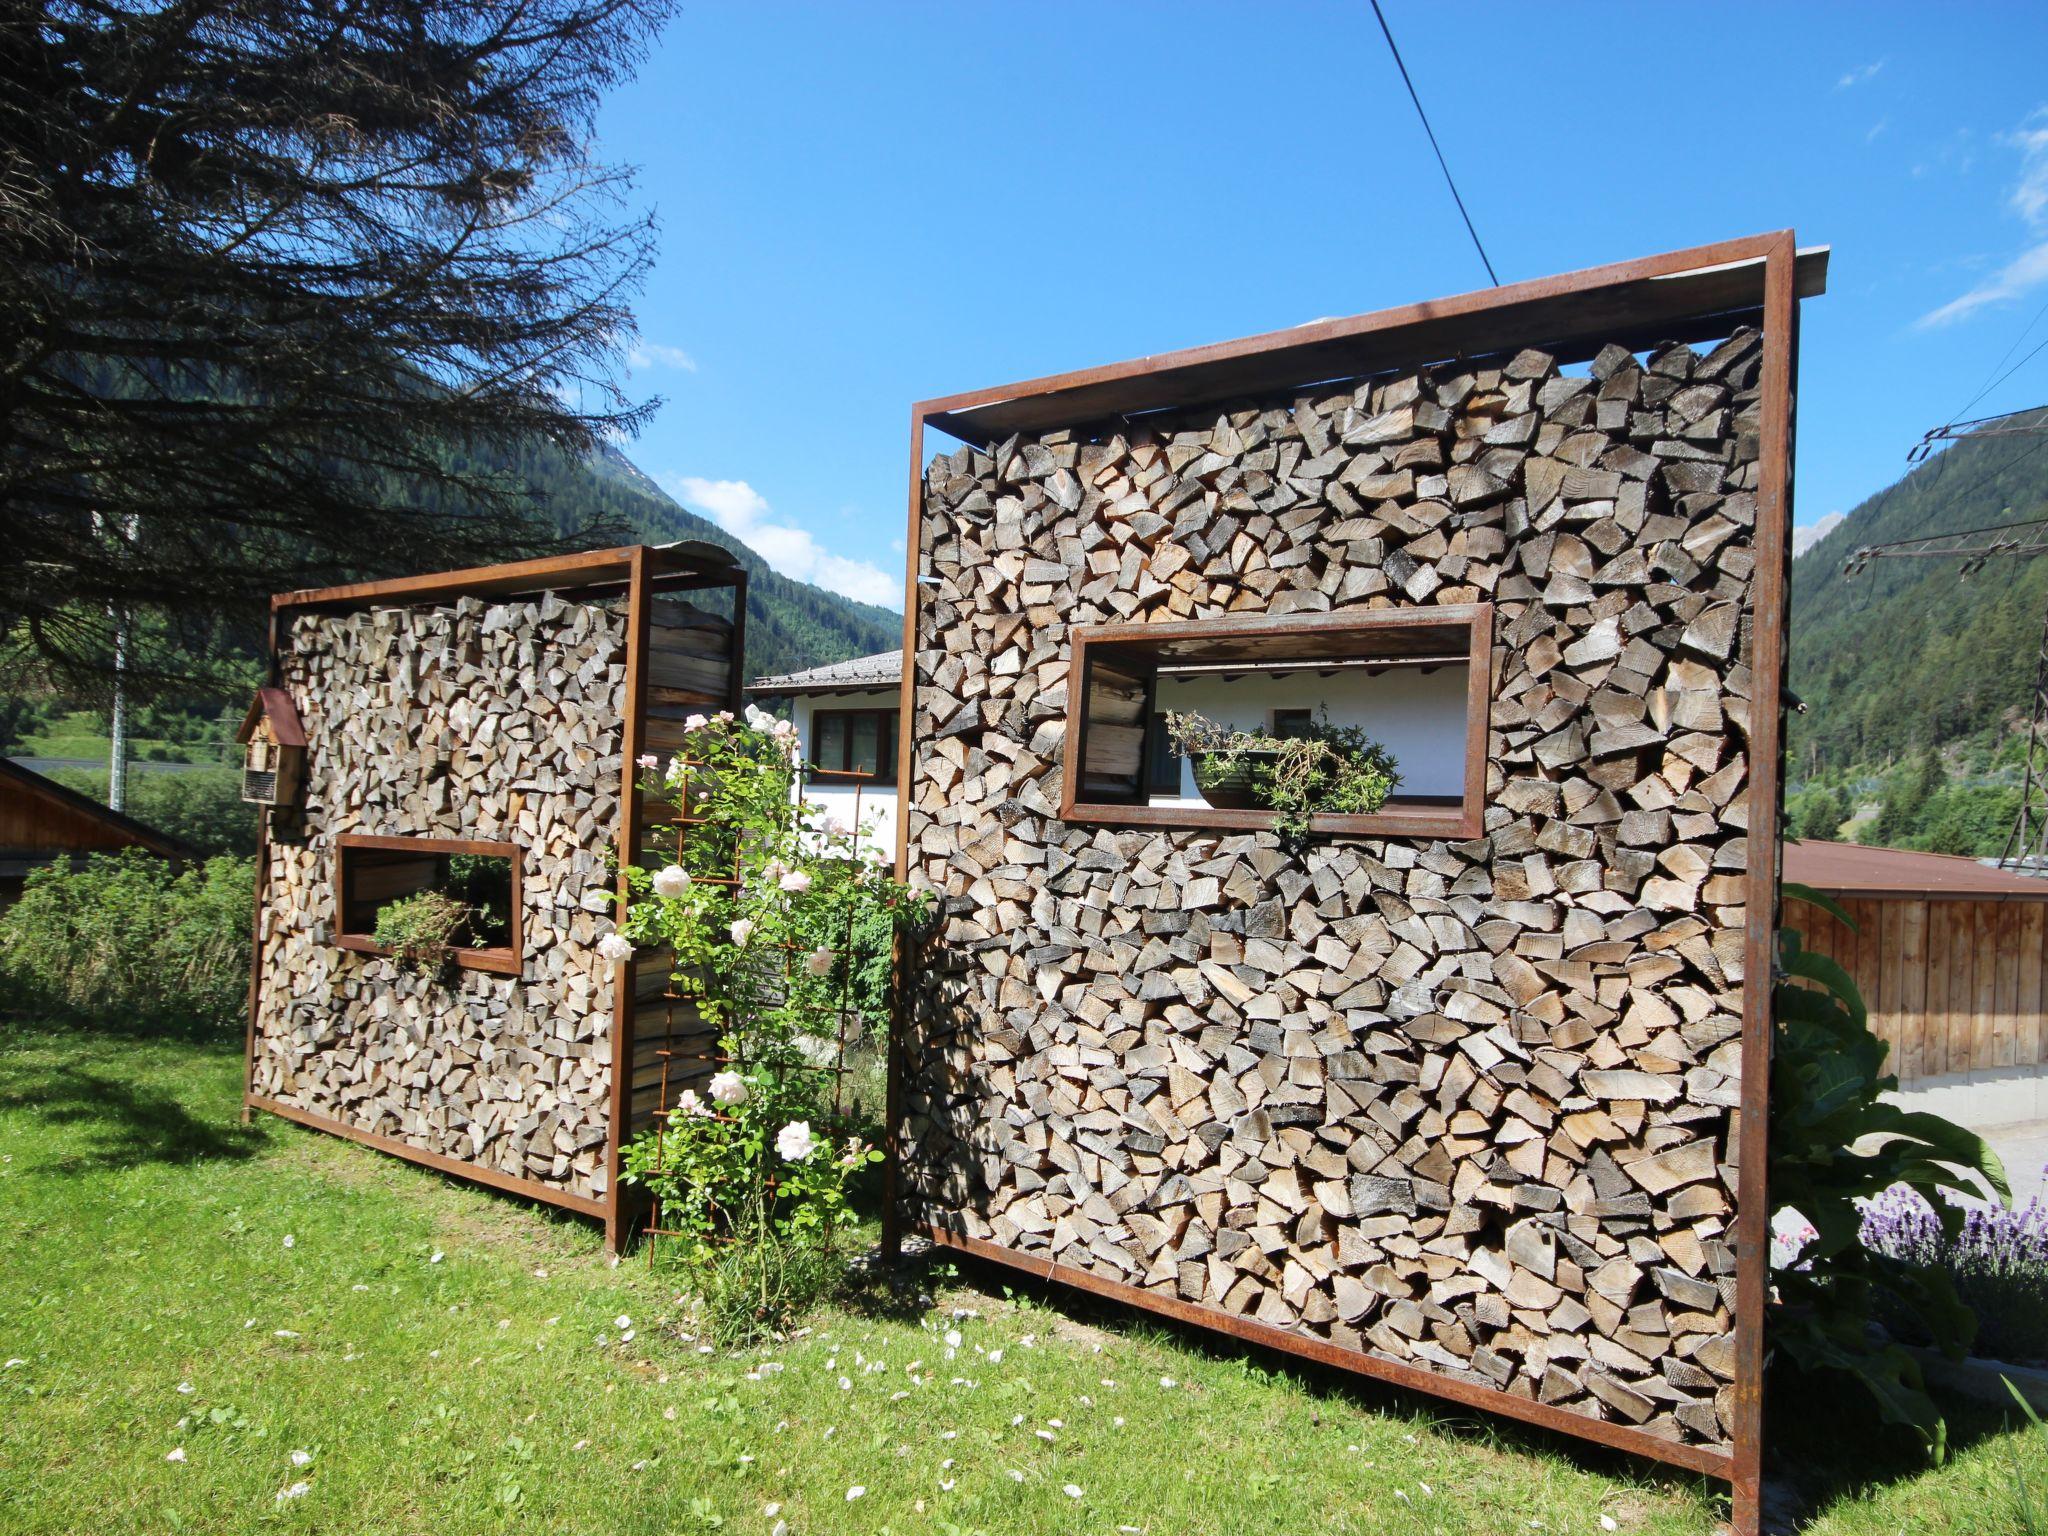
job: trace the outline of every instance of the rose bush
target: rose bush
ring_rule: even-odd
[[[679,1234],[684,1255],[708,1267],[743,1262],[759,1270],[761,1283],[747,1289],[759,1325],[779,1305],[791,1247],[830,1247],[856,1173],[881,1157],[846,1113],[834,1065],[849,1011],[870,1028],[886,1029],[888,957],[897,931],[922,918],[922,904],[859,847],[856,830],[828,822],[796,796],[801,774],[794,728],[753,708],[740,720],[727,713],[689,718],[684,751],[664,768],[642,758],[648,788],[673,804],[682,830],[659,868],[626,870],[629,895],[614,936],[619,944],[670,951],[673,987],[718,1034],[722,1070],[677,1095],[664,1124],[627,1147],[624,1178],[658,1197],[664,1229]],[[734,1294],[729,1276],[706,1287],[708,1293]]]

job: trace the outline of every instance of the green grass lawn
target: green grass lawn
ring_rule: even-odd
[[[802,1337],[742,1356],[705,1352],[672,1286],[640,1259],[609,1266],[595,1229],[277,1121],[238,1124],[237,1047],[0,1027],[0,1532],[617,1532],[880,1533],[1603,1532],[1707,1533],[1720,1512],[1711,1486],[1537,1433],[1273,1360],[1063,1296],[1009,1295],[994,1274],[925,1271],[936,1304],[887,1294],[819,1314]],[[1820,1533],[2015,1531],[2014,1458],[2048,1489],[2048,1442],[2006,1431],[1996,1413],[1956,1422],[1963,1449],[1942,1472],[1921,1471],[1892,1441],[1884,1454],[1848,1404],[1799,1417],[1798,1461]]]

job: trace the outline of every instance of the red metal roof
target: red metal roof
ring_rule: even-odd
[[[257,691],[237,734],[237,743],[246,744],[250,739],[259,718],[268,718],[276,741],[282,746],[303,747],[308,743],[293,701],[283,688],[261,687]]]
[[[1985,900],[2048,900],[2048,879],[2024,876],[1961,857],[1913,851],[1809,840],[1787,840],[1784,845],[1783,878],[1828,893],[1856,896],[1933,897]]]

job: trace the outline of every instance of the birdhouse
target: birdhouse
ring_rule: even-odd
[[[259,688],[236,737],[245,752],[241,797],[245,802],[275,807],[293,804],[299,792],[306,742],[304,732],[289,694],[281,688]]]

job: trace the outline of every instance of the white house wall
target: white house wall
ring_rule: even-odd
[[[1396,667],[1374,675],[1348,671],[1325,676],[1313,672],[1204,674],[1160,677],[1156,694],[1156,709],[1172,712],[1196,711],[1232,729],[1270,730],[1273,710],[1299,709],[1326,710],[1331,725],[1362,727],[1395,756],[1402,776],[1398,794],[1454,797],[1462,793],[1465,764],[1467,668],[1461,664],[1434,668]],[[1202,804],[1188,761],[1182,759],[1179,797],[1154,793],[1152,805]]]
[[[836,818],[851,826],[860,823],[862,847],[893,857],[895,847],[897,800],[894,771],[885,777],[858,785],[827,783],[808,784],[805,789],[806,800],[820,807],[823,816]],[[816,697],[800,696],[792,701],[792,718],[797,727],[805,761],[814,759],[813,713],[818,707],[829,711],[877,709],[896,712],[900,695],[892,689],[883,691],[828,695]]]

